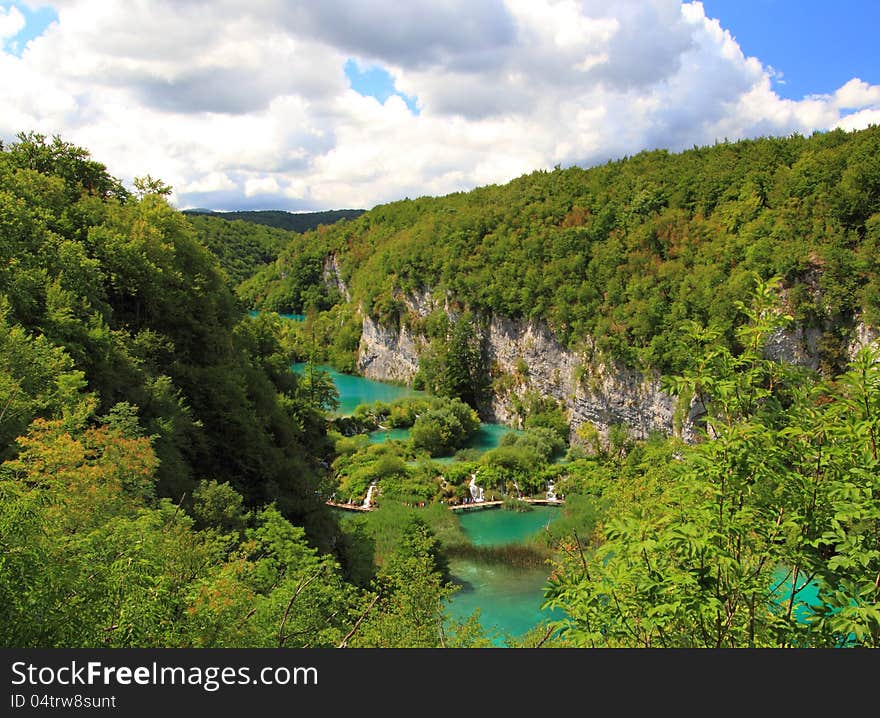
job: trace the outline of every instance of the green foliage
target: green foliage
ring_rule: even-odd
[[[331,376],[311,363],[307,363],[305,368],[301,373],[297,388],[298,396],[310,406],[314,407],[327,412],[334,412],[339,406],[339,394]]]
[[[31,336],[20,325],[12,324],[7,320],[8,303],[0,297],[0,457],[8,457],[15,453],[13,442],[36,417],[56,418],[69,417],[75,422],[88,416],[96,406],[94,395],[87,394],[84,373],[74,368],[74,363],[62,348],[52,345],[43,335]]]
[[[66,428],[61,421],[36,420],[19,442],[19,457],[0,464],[0,646],[13,647],[332,647],[344,645],[435,646],[443,644],[444,601],[452,590],[440,543],[426,523],[411,515],[406,521],[389,509],[393,537],[378,571],[373,567],[370,532],[354,527],[342,535],[368,551],[346,567],[311,546],[302,527],[292,524],[272,505],[253,512],[244,511],[243,498],[226,483],[201,482],[195,492],[192,517],[166,499],[156,499],[153,491],[157,458],[147,438],[127,435],[121,417],[132,413],[122,406],[106,426]],[[482,640],[470,625],[451,645],[475,645]],[[348,581],[358,569],[361,587]],[[442,519],[454,519],[447,509]]]
[[[324,281],[323,273],[325,253],[320,245],[299,248],[292,242],[274,262],[242,282],[236,288],[236,293],[248,307],[282,313],[297,313],[304,314],[311,311],[325,311],[341,300],[338,289]]]
[[[363,214],[365,210],[355,209],[349,209],[308,212],[290,212],[278,210],[232,211],[228,212],[192,209],[182,211],[191,219],[197,220],[205,218],[221,220],[233,224],[239,222],[300,233],[316,229],[322,225],[327,225],[346,220],[353,219]]]
[[[465,444],[480,428],[479,418],[474,410],[459,399],[450,399],[434,406],[418,416],[412,427],[411,442],[415,448],[425,450],[432,456],[442,456]]]
[[[308,397],[315,392],[299,390],[278,331],[265,323],[248,321],[212,255],[200,244],[190,222],[167,204],[160,182],[146,177],[136,199],[123,190],[87,152],[56,139],[50,143],[40,135],[26,135],[0,152],[0,393],[0,457],[13,457],[17,451],[13,441],[35,418],[64,419],[71,426],[96,414],[120,420],[152,438],[161,462],[157,471],[159,494],[178,502],[190,496],[200,476],[231,484],[252,506],[275,500],[285,515],[307,522],[311,538],[328,547],[334,532],[317,495],[322,454],[328,450],[323,413]],[[125,405],[138,408],[136,418],[118,412]]]
[[[546,596],[568,614],[548,646],[879,646],[880,504],[880,352],[871,346],[849,360],[850,329],[858,315],[872,323],[880,313],[878,127],[863,131],[727,143],[682,153],[650,152],[595,168],[532,173],[505,186],[384,205],[347,222],[293,237],[276,259],[282,234],[183,215],[168,206],[162,181],[145,176],[132,196],[82,149],[32,133],[0,151],[0,640],[5,646],[400,646],[485,645],[472,619],[448,630],[443,604],[452,591],[443,552],[463,541],[445,501],[459,500],[473,473],[491,496],[540,495],[550,480],[567,499],[563,517],[542,539],[559,554]],[[490,383],[484,349],[489,316],[545,321],[571,347],[593,346],[594,358],[659,369],[699,428],[695,444],[656,437],[636,442],[623,426],[611,427],[605,444],[589,428],[577,433],[587,450],[566,464],[549,464],[566,449],[570,428],[561,405],[527,394],[519,408],[525,432],[483,456],[440,467],[424,457],[453,451],[477,430]],[[326,415],[336,397],[326,375],[291,373],[291,360],[329,361],[350,371],[360,334],[357,306],[391,328],[403,323],[430,339],[417,380],[443,397],[364,407],[345,427],[412,426],[412,442],[370,446],[367,437],[328,436]],[[821,377],[766,359],[764,343],[793,318],[821,329]],[[358,500],[372,484],[379,510],[340,529],[322,501],[331,491]],[[445,304],[421,319],[405,314],[406,299],[429,290]],[[244,316],[244,307],[310,314],[302,324]],[[325,267],[332,254],[352,297],[344,303]],[[522,360],[509,381],[522,381],[532,369]]]
[[[514,497],[510,496],[504,499],[502,505],[502,509],[519,513],[526,513],[534,510],[533,506],[530,503]]]
[[[196,520],[196,528],[214,528],[224,533],[228,533],[233,531],[240,532],[244,529],[250,518],[249,513],[245,510],[242,496],[231,487],[229,483],[219,483],[213,480],[209,481],[202,480],[196,487],[193,493],[193,502],[192,513]]]
[[[396,545],[379,574],[374,585],[376,604],[368,613],[364,622],[350,644],[353,647],[387,647],[436,648],[445,644],[444,622],[445,618],[444,602],[454,590],[448,579],[448,570],[437,539],[422,520],[414,518],[403,525],[399,533]]]
[[[666,462],[652,461],[641,448],[615,460],[634,479],[591,484],[607,504],[593,539],[573,533],[563,543],[565,554],[550,585],[548,605],[563,607],[570,617],[559,624],[563,637],[574,645],[695,647],[879,645],[880,627],[875,609],[880,558],[877,552],[877,410],[880,399],[880,356],[876,347],[861,351],[847,372],[830,381],[814,382],[797,369],[765,359],[762,352],[765,340],[786,317],[773,304],[772,286],[759,283],[753,305],[743,309],[750,321],[737,332],[742,353],[734,356],[704,331],[692,327],[689,335],[701,345],[694,368],[669,383],[703,410],[703,441],[675,450]],[[816,586],[818,605],[806,602],[806,588]]]
[[[289,242],[291,237],[288,232],[242,221],[228,221],[211,216],[187,214],[187,218],[195,230],[197,238],[213,254],[228,277],[230,284],[234,287],[254,275],[258,270],[274,261]]]
[[[819,328],[856,313],[877,314],[878,252],[870,250],[870,225],[880,206],[877,162],[878,126],[866,130],[727,142],[677,153],[650,151],[586,170],[575,167],[530,173],[502,186],[489,186],[437,198],[426,197],[380,205],[352,221],[295,238],[278,268],[266,274],[264,295],[285,292],[281,273],[298,274],[303,256],[334,254],[355,303],[392,330],[401,321],[421,328],[432,341],[419,378],[425,388],[463,398],[477,408],[482,388],[467,353],[447,346],[465,339],[433,315],[421,321],[405,315],[404,298],[428,291],[456,317],[464,307],[473,316],[544,320],[563,343],[575,348],[591,337],[597,357],[667,372],[683,372],[692,358],[679,336],[680,322],[689,320],[718,329],[717,341],[737,353],[736,327],[746,321],[735,302],[748,299],[752,274],[782,277],[788,312]],[[828,359],[828,370],[842,368],[840,355]]]
[[[373,499],[377,505],[383,505],[386,499],[410,503],[429,502],[437,495],[439,488],[435,472],[429,467],[423,467],[410,463],[414,456],[409,448],[399,442],[386,442],[381,444],[364,444],[346,453],[339,453],[332,465],[334,480],[337,486],[335,494],[339,500],[348,503],[360,503],[364,499],[371,484],[378,484],[378,495],[374,495]]]
[[[436,395],[458,398],[477,410],[481,409],[488,399],[489,383],[488,371],[483,344],[483,335],[476,317],[471,312],[465,312],[454,321],[429,321],[427,329],[433,337],[427,350],[420,355],[419,368],[413,382],[414,387],[427,390]]]
[[[329,365],[344,373],[356,373],[357,352],[362,330],[362,322],[352,305],[339,303],[324,311],[309,312],[303,322],[287,322],[286,339],[293,357],[297,360]]]

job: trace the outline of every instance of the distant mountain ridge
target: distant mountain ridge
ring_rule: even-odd
[[[230,221],[238,220],[283,229],[300,233],[315,229],[319,226],[333,224],[343,219],[355,219],[367,210],[361,209],[345,209],[298,213],[281,210],[269,210],[215,211],[207,209],[197,208],[183,210],[183,214],[190,215],[206,215]]]

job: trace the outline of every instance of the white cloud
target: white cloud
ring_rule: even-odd
[[[370,206],[402,197],[444,193],[508,180],[523,173],[560,164],[591,164],[656,146],[676,150],[721,139],[842,127],[852,129],[879,121],[880,88],[854,77],[835,92],[794,101],[778,97],[770,82],[777,73],[757,58],[746,57],[733,37],[696,2],[682,4],[677,0],[455,0],[286,2],[282,0],[175,0],[66,0],[54,3],[59,20],[26,46],[20,58],[0,52],[0,137],[8,141],[19,131],[54,133],[83,146],[123,181],[148,173],[172,185],[181,207],[321,209]],[[415,116],[396,95],[383,103],[350,90],[343,69],[348,59],[388,69],[398,90],[419,100],[420,114]],[[0,33],[15,26],[14,9],[0,15]]]
[[[836,108],[857,109],[880,104],[880,86],[872,86],[864,82],[858,78],[853,78],[840,88],[834,94],[834,104]]]
[[[25,26],[26,22],[24,16],[17,8],[13,6],[7,9],[0,6],[0,41],[8,40],[15,37]]]

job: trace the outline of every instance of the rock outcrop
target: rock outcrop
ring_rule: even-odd
[[[351,296],[348,288],[342,277],[335,255],[331,254],[324,258],[322,270],[322,277],[325,284],[330,287],[335,288],[346,301],[351,301]]]
[[[393,329],[382,326],[368,316],[364,316],[357,362],[358,370],[367,378],[383,381],[410,383],[418,369],[420,349],[424,342],[421,338],[414,335],[404,325]]]
[[[634,438],[644,438],[652,431],[672,432],[676,400],[661,389],[659,376],[646,376],[636,371],[593,359],[591,348],[579,353],[562,347],[543,322],[523,322],[494,316],[489,325],[487,346],[493,375],[507,377],[509,381],[495,382],[502,389],[493,395],[492,406],[493,419],[502,423],[514,423],[518,418],[514,413],[518,400],[531,391],[563,402],[569,412],[573,435],[581,423],[590,422],[603,435],[615,424],[626,424]]]
[[[572,431],[571,440],[576,441],[578,426],[588,422],[605,438],[611,426],[625,424],[633,438],[646,438],[650,432],[677,433],[687,439],[693,436],[695,407],[677,421],[676,415],[677,399],[662,390],[659,374],[646,374],[598,357],[589,338],[580,352],[562,346],[546,323],[494,316],[489,319],[484,337],[494,390],[486,419],[515,426],[519,420],[518,409],[523,398],[531,392],[560,401],[568,410]],[[409,383],[418,370],[420,354],[428,340],[411,330],[405,321],[393,328],[383,326],[365,315],[357,366],[365,376],[373,379]],[[820,330],[794,326],[774,333],[768,342],[767,355],[775,359],[816,369],[819,365]],[[403,299],[405,310],[412,317],[423,317],[441,307],[454,319],[446,300],[438,301],[427,292],[419,292]],[[851,356],[859,348],[878,337],[879,332],[858,322],[849,350]]]

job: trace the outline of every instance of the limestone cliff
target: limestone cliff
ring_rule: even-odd
[[[345,282],[342,278],[335,254],[329,254],[324,260],[322,270],[322,277],[325,284],[330,287],[335,288],[346,301],[351,301],[350,292]]]
[[[659,376],[645,376],[633,370],[595,360],[589,348],[583,352],[575,352],[562,347],[543,322],[523,322],[494,316],[489,325],[487,346],[496,389],[492,403],[493,418],[500,423],[515,423],[517,400],[530,391],[561,401],[568,409],[573,432],[584,422],[591,422],[603,435],[613,424],[626,424],[634,437],[644,438],[653,430],[669,433],[673,431],[674,398],[663,392],[660,386]]]
[[[547,326],[539,322],[527,322],[492,316],[484,339],[492,374],[494,390],[487,419],[511,425],[518,423],[517,407],[521,398],[531,391],[562,401],[569,411],[573,435],[579,425],[589,420],[603,434],[614,424],[626,423],[635,437],[643,438],[652,430],[671,432],[673,428],[674,399],[661,391],[658,376],[646,377],[630,369],[594,362],[587,354],[571,351],[560,345]],[[404,321],[395,327],[382,326],[369,316],[364,316],[357,368],[370,379],[409,383],[418,370],[420,353],[427,344],[426,338],[414,333]],[[439,306],[449,307],[436,301],[426,292],[404,298],[404,308],[414,317],[424,317]]]
[[[625,424],[634,438],[644,438],[652,431],[682,434],[686,439],[692,436],[694,414],[690,412],[676,422],[676,399],[663,391],[659,375],[643,373],[600,358],[592,349],[589,338],[578,352],[562,346],[545,323],[494,316],[488,320],[484,338],[494,389],[486,419],[515,426],[519,419],[517,411],[523,397],[531,391],[561,401],[569,413],[573,441],[580,425],[589,421],[604,437],[612,425]],[[365,315],[357,366],[367,378],[408,383],[418,370],[420,353],[427,344],[426,339],[410,329],[406,321],[392,328],[383,326]],[[814,368],[819,365],[819,330],[795,326],[773,334],[766,351],[773,358]],[[403,298],[404,309],[413,317],[426,317],[433,309],[442,308],[451,315],[447,299],[439,302],[426,291]],[[860,347],[878,337],[878,331],[858,323],[848,350],[851,356]]]

